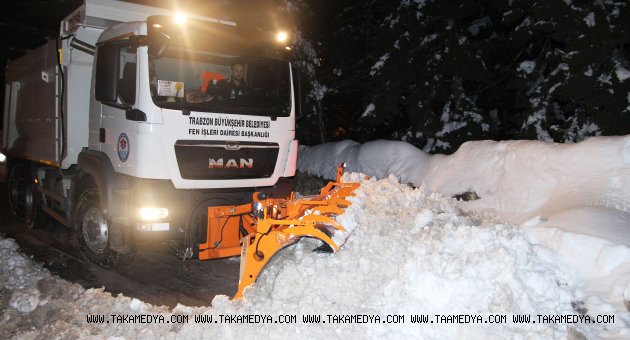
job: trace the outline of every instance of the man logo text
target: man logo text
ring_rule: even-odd
[[[229,159],[224,163],[223,157],[217,160],[210,158],[209,161],[209,168],[213,169],[232,168],[253,168],[253,159],[251,158],[245,159],[241,158],[238,162],[234,159]]]

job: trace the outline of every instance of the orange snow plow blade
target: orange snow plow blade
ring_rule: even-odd
[[[328,183],[321,191],[319,195],[296,199],[293,192],[289,198],[280,199],[268,198],[258,193],[254,194],[253,202],[247,205],[208,207],[208,225],[207,242],[200,244],[199,259],[210,259],[241,255],[241,263],[239,287],[234,299],[241,298],[245,288],[254,283],[264,267],[277,252],[293,244],[303,237],[309,237],[321,240],[334,252],[339,250],[349,235],[344,227],[333,218],[344,212],[351,202],[346,199],[361,185],[357,183],[341,183],[344,167],[342,163],[337,172],[337,181]]]

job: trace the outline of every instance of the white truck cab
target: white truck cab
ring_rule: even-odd
[[[149,240],[178,240],[185,256],[194,256],[200,243],[204,243],[207,218],[204,214],[208,206],[247,203],[255,189],[285,195],[291,191],[290,179],[295,173],[298,146],[295,137],[295,117],[302,101],[299,77],[290,62],[290,48],[285,42],[275,40],[273,33],[246,32],[233,22],[201,17],[182,18],[167,10],[116,1],[89,0],[61,23],[61,37],[7,66],[4,151],[10,158],[11,206],[32,226],[43,216],[50,216],[76,230],[81,248],[89,259],[106,268],[128,262],[141,242]]]

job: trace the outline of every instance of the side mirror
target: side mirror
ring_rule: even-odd
[[[117,89],[119,70],[119,46],[113,45],[102,45],[97,48],[96,57],[95,91],[95,96],[98,101],[109,104],[113,103],[117,103],[117,99],[118,89]]]
[[[151,57],[160,58],[163,54],[166,49],[170,37],[164,33],[160,32],[156,32],[156,33],[152,35],[152,38],[149,44],[148,49],[148,53]]]
[[[171,40],[177,40],[180,38],[182,27],[174,23],[172,17],[157,15],[159,16],[149,16],[147,19],[148,55],[155,58],[160,58],[163,54]]]

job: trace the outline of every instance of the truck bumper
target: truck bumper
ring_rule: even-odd
[[[273,197],[287,197],[293,190],[293,178],[281,178],[274,187],[226,189],[176,189],[170,180],[139,179],[133,182],[128,190],[126,223],[133,233],[133,238],[138,241],[155,241],[177,239],[182,239],[187,231],[191,232],[192,238],[197,243],[205,242],[205,231],[208,223],[207,208],[211,206],[242,205],[252,201],[252,194],[256,191],[264,192]],[[139,213],[142,208],[149,208],[168,211],[167,215],[148,220]]]

